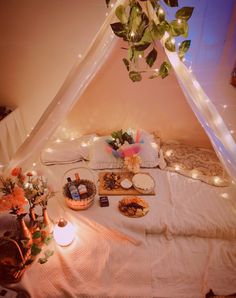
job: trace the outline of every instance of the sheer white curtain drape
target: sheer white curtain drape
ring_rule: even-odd
[[[114,36],[110,28],[110,23],[114,21],[115,9],[119,4],[124,4],[128,0],[118,0],[110,12],[101,28],[95,37],[84,57],[78,61],[72,70],[58,93],[44,113],[36,126],[30,135],[19,149],[11,161],[8,168],[11,168],[17,165],[22,164],[31,157],[38,154],[48,139],[73,107],[83,92],[102,65],[105,62],[115,43]],[[178,58],[177,54],[166,51],[166,54],[171,63],[188,102],[207,134],[220,159],[233,179],[236,180],[236,145],[231,135],[222,118],[193,75]]]

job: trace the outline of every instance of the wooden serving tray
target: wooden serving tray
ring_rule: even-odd
[[[129,189],[125,189],[120,186],[119,188],[113,189],[111,190],[104,188],[104,176],[108,173],[112,173],[112,171],[108,171],[110,172],[100,172],[99,175],[99,186],[98,191],[99,195],[112,195],[116,196],[123,195],[155,195],[155,191],[154,190],[151,192],[147,194],[140,193],[140,192],[133,187],[132,187]],[[119,175],[121,176],[121,180],[126,179],[124,178],[132,179],[133,176],[134,175],[128,172],[115,172],[114,170],[114,173]]]

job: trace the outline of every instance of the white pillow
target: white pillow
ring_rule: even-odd
[[[89,157],[89,147],[92,143],[93,139],[96,135],[94,134],[90,134],[92,135],[85,135],[80,137],[73,140],[64,140],[60,142],[52,142],[47,145],[41,152],[41,162],[47,165],[71,163],[85,159],[86,161]]]
[[[123,164],[123,159],[114,157],[111,152],[110,154],[106,149],[108,145],[106,141],[110,136],[104,136],[102,137],[98,137],[93,143],[90,147],[89,158],[89,164],[90,168],[95,169],[103,169],[122,168]],[[159,164],[159,160],[158,155],[159,149],[158,145],[154,142],[154,137],[148,133],[142,130],[141,135],[141,139],[145,143],[140,144],[141,148],[139,155],[142,161],[141,167],[155,167]]]

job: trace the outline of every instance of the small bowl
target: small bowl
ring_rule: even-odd
[[[120,184],[122,188],[127,189],[131,188],[133,184],[129,179],[126,178],[124,179],[120,182]]]

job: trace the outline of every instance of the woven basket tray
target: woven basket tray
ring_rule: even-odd
[[[77,188],[80,184],[84,184],[87,188],[88,193],[88,197],[84,199],[76,200],[72,199],[68,188],[68,184],[65,184],[63,188],[63,193],[65,197],[65,201],[68,206],[69,207],[74,210],[81,210],[86,209],[91,206],[94,200],[96,193],[96,187],[94,183],[92,181],[84,179],[80,179],[78,183],[76,180],[73,181]]]
[[[97,191],[96,186],[92,180],[88,179],[81,179],[78,181],[72,179],[77,188],[80,184],[84,184],[86,186],[88,193],[88,197],[84,199],[76,200],[72,199],[71,195],[68,188],[68,183],[63,184],[63,194],[65,198],[65,201],[68,207],[74,210],[83,210],[88,208],[93,204]],[[82,167],[80,168],[74,168],[67,171],[64,175],[64,180],[66,176],[70,176],[77,171],[81,174],[81,172],[85,170],[90,174],[89,177],[94,180],[94,178],[93,174],[91,170],[87,168]]]

